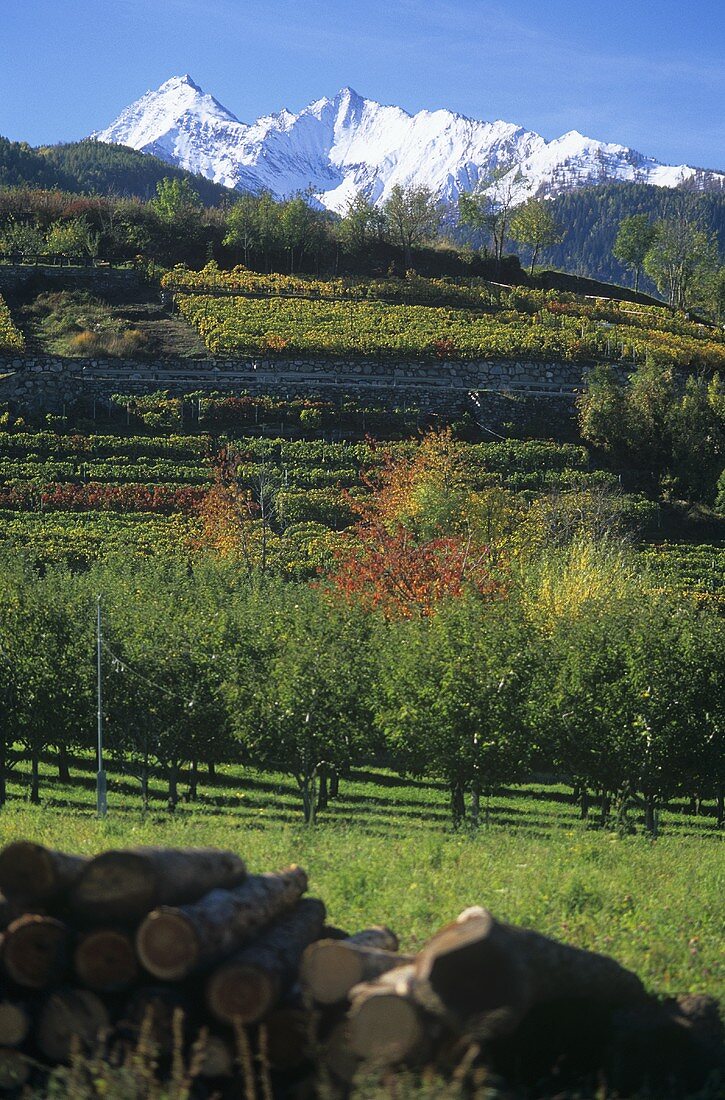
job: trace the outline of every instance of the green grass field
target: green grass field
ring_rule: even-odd
[[[484,904],[501,918],[534,928],[574,944],[608,953],[638,972],[651,990],[661,995],[701,991],[725,998],[722,901],[725,896],[725,850],[711,816],[691,816],[675,805],[661,816],[662,835],[654,842],[639,834],[624,838],[581,821],[564,788],[539,784],[508,789],[489,800],[488,821],[475,834],[465,829],[455,832],[450,828],[445,790],[434,783],[402,780],[386,772],[355,772],[312,829],[303,825],[295,785],[283,775],[220,767],[214,784],[202,783],[196,803],[181,803],[173,816],[164,810],[165,786],[160,777],[152,787],[153,808],[144,815],[135,779],[111,770],[108,819],[96,819],[93,763],[75,762],[72,784],[59,783],[51,766],[44,766],[41,806],[26,803],[26,774],[18,767],[0,818],[1,842],[25,837],[71,851],[94,852],[106,847],[145,844],[220,845],[240,851],[255,872],[297,861],[309,871],[312,891],[326,901],[330,921],[351,929],[382,921],[397,930],[404,948],[414,948],[467,905]]]

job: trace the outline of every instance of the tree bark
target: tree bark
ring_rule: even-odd
[[[35,1040],[40,1051],[50,1062],[57,1063],[67,1062],[70,1056],[74,1040],[78,1040],[87,1048],[93,1045],[99,1035],[110,1027],[110,1015],[98,995],[86,990],[68,989],[54,992],[48,996],[40,1013],[35,1031]]]
[[[134,984],[140,974],[132,938],[124,931],[110,928],[91,931],[81,938],[74,952],[74,966],[76,975],[81,984],[94,991],[108,993],[127,989]]]
[[[67,746],[63,743],[58,745],[58,777],[60,782],[70,782],[71,778],[69,764],[69,755]]]
[[[30,910],[39,906],[51,906],[63,900],[78,881],[89,860],[85,857],[69,855],[28,841],[17,841],[8,845],[0,851],[0,889],[12,903]]]
[[[86,925],[114,922],[123,923],[139,920],[157,906],[189,903],[195,901],[209,891],[216,889],[233,889],[245,879],[246,871],[243,861],[234,852],[207,848],[191,848],[183,849],[146,847],[126,850],[112,850],[101,854],[88,862],[71,894],[72,907],[76,917]]]
[[[329,794],[328,781],[328,771],[323,769],[318,773],[319,777],[319,782],[317,800],[317,811],[326,809],[328,805]]]
[[[453,824],[458,827],[465,818],[465,804],[463,786],[460,780],[456,779],[451,781],[450,788],[450,802]]]
[[[66,925],[54,918],[35,914],[25,914],[10,924],[4,935],[2,946],[2,961],[5,972],[17,984],[28,989],[46,989],[62,981],[69,966],[71,933]]]
[[[190,767],[189,777],[188,796],[189,801],[196,801],[198,796],[198,783],[199,779],[198,772],[198,761],[192,760]]]
[[[214,1016],[224,1024],[240,1023],[246,1025],[258,1022],[271,1012],[283,992],[294,982],[302,955],[306,947],[319,937],[325,918],[325,905],[318,899],[306,898],[273,925],[247,948],[215,970],[207,981],[205,993],[207,1005]]]
[[[195,904],[174,908],[168,907],[158,908],[151,912],[140,926],[136,938],[136,947],[139,959],[150,973],[165,980],[178,980],[240,948],[248,938],[296,904],[307,888],[307,875],[298,866],[280,872],[251,876],[233,890],[223,889],[213,890]]]
[[[339,797],[339,774],[336,768],[331,771],[329,789],[329,796],[331,799],[335,799]]]
[[[421,1006],[456,1030],[481,1038],[491,1038],[511,1033],[535,1004],[555,999],[578,998],[615,1005],[641,1001],[647,996],[639,978],[608,957],[568,946],[531,931],[500,923],[486,909],[474,908],[461,914],[457,921],[438,932],[423,948],[415,961],[412,995]]]
[[[36,805],[40,803],[39,786],[39,752],[33,748],[31,755],[31,783],[29,800],[32,804]]]
[[[171,813],[175,812],[179,800],[178,791],[179,767],[177,763],[174,763],[169,766],[168,789],[168,808]]]

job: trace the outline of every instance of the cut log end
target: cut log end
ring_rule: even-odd
[[[25,1040],[30,1030],[30,1017],[23,1007],[8,1001],[0,1002],[0,1047],[13,1047],[20,1046]]]
[[[110,1018],[107,1009],[98,996],[88,990],[70,989],[51,994],[47,999],[38,1019],[36,1039],[39,1050],[49,1061],[60,1063],[68,1061],[75,1039],[88,1049],[110,1025]]]
[[[364,1061],[379,1064],[391,1064],[404,1061],[412,1057],[425,1044],[425,1029],[421,1015],[415,1004],[391,992],[365,999],[350,1017],[349,1038],[351,1051]]]
[[[7,930],[3,945],[3,965],[8,976],[19,985],[31,989],[45,989],[62,979],[67,965],[69,934],[65,925],[55,919],[35,914],[27,914],[12,923]]]
[[[335,1004],[345,999],[350,989],[363,980],[363,967],[359,956],[348,948],[345,941],[324,940],[310,945],[305,953],[300,970],[300,978],[303,985],[319,1004]]]
[[[201,947],[196,930],[184,914],[173,909],[163,908],[152,912],[139,928],[136,938],[136,949],[142,965],[153,975],[163,980],[172,981],[181,979],[196,967],[201,951]]]
[[[226,1024],[238,1022],[244,1025],[255,1023],[264,1018],[273,1008],[279,995],[279,988],[275,976],[253,966],[231,963],[221,968],[210,977],[206,992],[209,1008],[217,1019]]]
[[[129,936],[121,931],[110,929],[101,929],[90,933],[81,940],[76,949],[74,959],[76,975],[81,983],[90,989],[102,992],[112,992],[127,989],[137,980],[139,970],[133,944]]]
[[[56,877],[50,851],[43,846],[26,841],[17,841],[6,846],[0,853],[0,883],[5,896],[41,901],[53,895],[56,887]]]

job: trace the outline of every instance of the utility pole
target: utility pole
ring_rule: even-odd
[[[103,764],[103,708],[102,685],[102,632],[101,599],[100,594],[97,598],[97,758],[98,769],[97,774],[97,815],[104,818],[107,814],[107,788],[106,777]]]

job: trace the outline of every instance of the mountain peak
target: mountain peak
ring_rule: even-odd
[[[197,84],[187,72],[186,74],[174,76],[170,78],[161,85],[158,90],[160,92],[172,90],[181,86],[185,86],[199,93],[203,93],[201,87]]]
[[[311,190],[322,204],[330,210],[342,210],[359,191],[378,204],[385,202],[394,186],[426,186],[443,202],[454,204],[460,194],[477,188],[498,165],[509,165],[517,202],[539,193],[550,195],[611,179],[632,180],[673,187],[689,181],[698,186],[725,184],[725,174],[665,166],[628,148],[591,139],[573,130],[551,141],[512,123],[479,121],[446,109],[421,111],[416,114],[363,97],[347,84],[332,97],[321,98],[295,114],[283,109],[245,125],[186,74],[174,76],[127,107],[108,128],[94,135],[99,140],[131,146],[232,188],[255,191],[268,190],[279,199]]]

